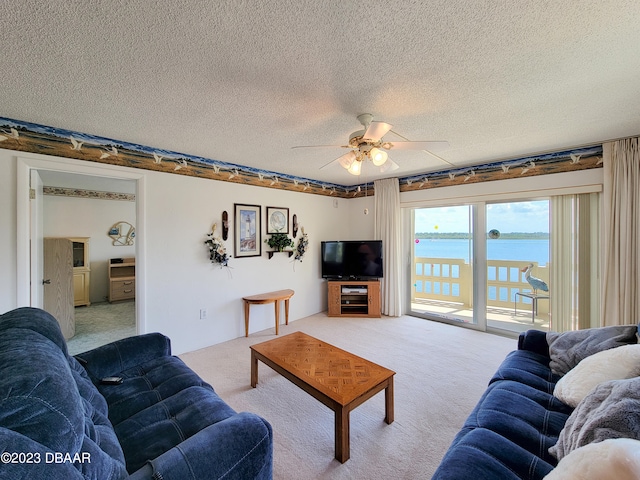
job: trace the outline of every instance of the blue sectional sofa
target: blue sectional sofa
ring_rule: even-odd
[[[31,308],[20,308],[0,316],[0,427],[0,479],[176,479],[272,479],[273,430],[267,421],[252,413],[237,413],[220,398],[213,389],[171,352],[169,338],[157,333],[127,338],[72,357],[68,356],[66,344],[55,319],[44,311]]]
[[[548,450],[556,444],[566,424],[576,426],[573,420],[574,408],[554,396],[554,390],[560,379],[584,359],[597,353],[624,345],[637,344],[637,326],[585,330],[560,334],[530,330],[520,335],[517,350],[509,353],[490,381],[487,389],[453,441],[433,477],[434,480],[460,480],[464,479],[487,480],[543,479],[557,467],[559,461]],[[622,434],[606,426],[613,437],[640,435],[640,409],[625,415]],[[607,422],[606,416],[599,412],[597,422]],[[627,380],[614,380],[608,384],[614,386]],[[640,374],[637,368],[626,377]],[[576,478],[569,475],[560,475],[556,478]],[[584,465],[576,467],[580,471],[586,470]],[[586,443],[584,431],[580,440]],[[580,410],[582,402],[574,411]],[[638,449],[639,442],[633,447]],[[602,431],[602,424],[597,427]]]

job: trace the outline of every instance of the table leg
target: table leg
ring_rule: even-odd
[[[532,300],[532,324],[535,324],[535,317],[537,310],[537,298],[534,297]]]
[[[394,420],[394,397],[393,376],[388,379],[388,384],[385,390],[385,422],[390,425]]]
[[[249,327],[249,314],[250,304],[249,302],[245,300],[244,302],[244,306],[245,326],[245,336],[248,337]]]
[[[345,463],[350,457],[350,438],[349,411],[346,407],[339,406],[335,413],[335,458],[342,463]]]
[[[280,304],[279,300],[274,301],[275,307],[275,332],[277,336],[279,334],[278,329],[279,331],[279,318]]]
[[[258,359],[253,350],[251,350],[251,386],[255,388],[257,384],[258,380]]]
[[[286,299],[285,300],[285,319],[286,325],[288,325],[289,311],[289,298],[288,298]]]

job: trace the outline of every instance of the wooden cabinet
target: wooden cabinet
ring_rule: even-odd
[[[328,316],[372,317],[379,318],[381,314],[380,282],[376,280],[374,281],[328,281]]]
[[[109,302],[113,302],[117,301],[135,299],[135,258],[125,258],[121,259],[111,259],[109,266]]]
[[[72,244],[73,270],[73,278],[74,306],[90,306],[90,274],[91,270],[89,256],[89,237],[70,237]]]

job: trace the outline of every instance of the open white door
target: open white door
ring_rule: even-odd
[[[30,274],[31,281],[30,285],[31,299],[30,306],[43,308],[44,302],[44,292],[42,280],[44,279],[43,242],[43,183],[38,171],[35,169],[30,169],[30,200],[29,204],[30,210]]]

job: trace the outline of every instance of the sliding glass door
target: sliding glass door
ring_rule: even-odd
[[[473,312],[474,282],[474,270],[473,266],[474,250],[473,219],[474,206],[469,205],[413,209],[412,216],[411,292],[411,314],[441,319],[446,321],[473,324],[477,322]]]
[[[548,289],[549,275],[550,230],[549,201],[545,200],[486,204],[486,211],[486,268],[487,272],[486,305],[487,327],[519,332],[532,328],[549,330],[549,311],[550,297]]]
[[[417,208],[411,209],[410,314],[481,329],[506,330],[517,333],[530,328],[549,329],[549,293],[537,283],[535,291],[531,283],[536,279],[549,285],[550,218],[548,198],[534,201],[519,201],[496,203],[480,202],[469,205]]]

